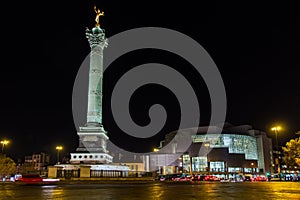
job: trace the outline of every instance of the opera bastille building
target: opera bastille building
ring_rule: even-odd
[[[176,144],[176,140],[179,141],[182,135],[188,135],[196,132],[196,134],[191,134],[191,143],[187,150],[181,149],[177,145],[172,145],[172,152],[166,153],[167,152],[162,153],[158,150],[150,155],[150,168],[154,168],[156,166],[160,174],[181,173],[181,172],[190,173],[191,171],[194,173],[215,175],[221,178],[235,178],[248,174],[265,174],[272,171],[273,160],[272,155],[272,140],[267,136],[265,132],[253,129],[250,125],[233,126],[233,125],[226,123],[222,128],[215,126],[211,126],[210,133],[207,135],[208,127],[200,127],[180,130],[172,132],[166,135],[165,140],[161,142],[160,150],[171,141]],[[178,158],[174,158],[175,155],[179,156]]]
[[[88,101],[86,106],[83,102],[78,107],[82,107],[88,109],[84,113],[85,121],[79,128],[77,134],[79,138],[79,145],[75,152],[71,153],[70,163],[56,165],[48,168],[48,177],[79,177],[83,178],[106,177],[126,177],[133,173],[137,176],[141,176],[146,172],[162,174],[181,173],[199,173],[215,175],[221,178],[232,178],[249,173],[254,174],[265,174],[271,171],[273,163],[272,152],[272,141],[267,136],[265,132],[255,130],[249,125],[236,126],[226,123],[219,126],[188,128],[172,132],[166,135],[159,148],[154,152],[139,155],[121,150],[111,150],[107,144],[110,142],[102,122],[103,70],[103,51],[108,45],[108,41],[105,35],[105,31],[100,26],[99,17],[105,14],[95,7],[96,16],[96,24],[91,30],[87,28],[85,34],[91,49],[86,77],[88,84],[87,91],[77,96],[87,96]]]

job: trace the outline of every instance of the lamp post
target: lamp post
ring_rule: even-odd
[[[206,151],[207,165],[207,172],[209,176],[210,174],[210,165],[208,161],[208,156],[210,145],[209,141],[208,143],[207,141],[205,144],[204,142],[205,149],[206,147]]]
[[[251,170],[253,176],[254,171],[253,166],[254,168],[254,163],[252,161],[251,166]]]
[[[158,174],[162,174],[161,168],[162,167],[158,166]],[[156,152],[154,153],[159,152],[159,149],[157,148],[153,148],[153,152]],[[158,164],[158,158],[156,155],[156,161]]]
[[[1,155],[2,153],[3,155],[3,151],[5,146],[6,145],[10,142],[7,140],[4,140],[0,141],[0,142],[2,145]]]
[[[277,169],[278,173],[280,173],[280,169],[279,156],[279,151],[278,140],[278,136],[277,136],[280,129],[281,131],[281,127],[279,126],[274,126],[276,127],[272,127],[271,130],[274,131],[275,135],[276,143],[276,149],[277,159],[277,163],[275,162],[278,166],[277,165]]]
[[[278,141],[277,136],[279,130],[281,130],[281,127],[279,126],[275,126],[277,127],[272,127],[271,130],[275,132],[276,142],[276,148],[277,152],[279,150],[278,147],[279,149],[278,145]]]
[[[57,164],[59,164],[59,152],[64,148],[61,146],[56,146],[57,154]]]
[[[179,160],[179,173],[182,173],[183,171],[183,155],[182,155],[178,158]]]

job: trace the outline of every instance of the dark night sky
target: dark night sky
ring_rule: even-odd
[[[253,1],[232,2],[198,1],[199,5],[186,1],[145,1],[101,0],[54,1],[43,1],[38,4],[28,1],[13,1],[2,6],[8,13],[1,16],[1,33],[2,60],[0,86],[1,95],[0,114],[0,138],[9,138],[11,142],[4,151],[15,159],[42,151],[54,154],[56,145],[60,144],[65,147],[63,153],[74,152],[77,146],[78,140],[72,114],[72,90],[77,71],[90,50],[85,34],[85,27],[93,27],[95,14],[92,8],[95,2],[105,12],[105,16],[101,21],[101,25],[106,31],[107,37],[132,28],[152,26],[170,28],[181,32],[193,38],[203,46],[218,66],[226,87],[228,106],[227,121],[235,125],[250,124],[256,129],[261,129],[271,135],[270,128],[274,123],[280,123],[284,128],[279,137],[281,144],[293,137],[295,132],[300,129],[300,93],[299,74],[300,14],[297,6],[281,1],[281,3]],[[139,119],[146,119],[147,109],[151,104],[159,102],[167,106],[171,116],[168,124],[158,136],[149,140],[132,140],[121,133],[113,120],[108,106],[104,107],[104,125],[109,134],[110,139],[128,150],[139,151],[151,150],[162,139],[163,134],[174,130],[178,121],[178,109],[171,93],[165,89],[154,86],[144,86],[132,98],[131,110],[133,118],[140,124],[148,122]],[[136,51],[118,59],[104,74],[104,105],[109,104],[112,87],[122,73],[136,65],[148,62],[161,62],[177,69],[179,65],[186,64],[186,68],[182,73],[187,77],[202,99],[208,98],[207,92],[200,76],[195,75],[188,64],[176,57],[165,52]],[[207,125],[209,117],[209,100],[201,100],[201,125]],[[152,96],[163,96],[156,99]]]

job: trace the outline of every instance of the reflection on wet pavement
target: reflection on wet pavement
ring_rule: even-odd
[[[64,199],[80,200],[85,199],[114,200],[118,199],[127,200],[145,200],[168,199],[182,199],[186,200],[195,199],[275,199],[300,199],[300,182],[262,182],[222,183],[218,182],[184,183],[155,183],[135,184],[80,184],[48,186],[23,186],[11,184],[4,184],[0,185],[0,199],[20,199],[25,200]]]

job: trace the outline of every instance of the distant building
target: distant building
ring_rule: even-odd
[[[33,169],[33,170],[37,171],[46,170],[46,169],[50,162],[50,158],[49,154],[47,154],[42,152],[38,154],[34,154],[30,156],[25,156],[25,166],[27,166],[32,165]]]
[[[156,168],[160,174],[175,173],[183,172],[190,173],[211,174],[224,178],[235,178],[240,175],[249,174],[261,174],[272,173],[273,160],[272,147],[272,142],[271,138],[268,138],[265,132],[253,129],[250,125],[233,126],[233,125],[226,123],[222,129],[218,126],[189,128],[176,131],[167,134],[161,148],[168,144],[172,141],[172,149],[168,152],[161,153],[160,151],[150,154],[150,169]],[[179,140],[185,137],[191,137],[191,145],[187,148],[183,148],[177,145]],[[207,135],[208,128],[212,131]]]
[[[116,163],[127,166],[129,167],[128,176],[140,176],[144,175],[147,170],[145,168],[145,164],[146,162],[144,161],[145,157],[141,155],[127,155],[120,153],[115,153],[114,160],[113,158],[114,163]]]
[[[273,150],[274,164],[273,163],[274,173],[281,173],[281,169],[286,167],[284,166],[283,165],[283,156],[282,151],[278,150]],[[279,149],[283,148],[281,147],[277,148]]]

